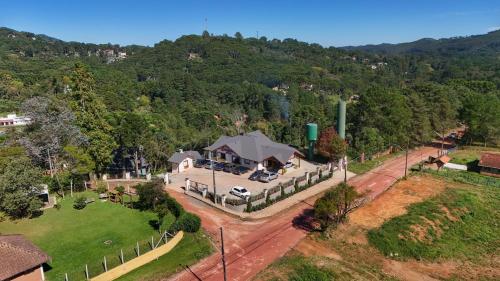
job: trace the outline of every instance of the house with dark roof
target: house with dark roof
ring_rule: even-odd
[[[43,268],[43,264],[48,262],[51,258],[49,256],[21,235],[0,235],[0,280],[19,281],[41,281],[45,280]]]
[[[491,176],[500,177],[500,154],[498,153],[483,153],[479,162],[478,165],[480,168],[480,173],[483,174]]]
[[[222,160],[226,162],[238,164],[254,170],[255,169],[260,170],[266,168],[280,168],[290,161],[295,164],[299,159],[305,156],[294,148],[288,145],[275,142],[272,141],[259,130],[245,134],[234,136],[222,136],[213,144],[204,149],[209,152],[211,159]]]
[[[194,162],[198,159],[202,159],[202,157],[199,152],[195,151],[184,151],[180,150],[172,155],[168,160],[172,165],[172,173],[180,173],[194,166]]]

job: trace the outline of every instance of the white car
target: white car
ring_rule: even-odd
[[[284,164],[283,168],[288,169],[293,167],[293,163],[291,161],[287,161],[285,165]]]
[[[251,195],[251,194],[246,188],[239,186],[234,186],[230,191],[229,193],[238,197],[243,198],[250,197]]]

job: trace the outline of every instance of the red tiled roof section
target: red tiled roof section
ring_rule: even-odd
[[[496,153],[483,153],[481,156],[480,163],[479,161],[479,166],[500,169],[500,154]]]
[[[12,277],[31,269],[38,267],[44,263],[48,262],[50,258],[49,256],[21,235],[0,235],[0,280],[4,280]]]
[[[451,159],[450,157],[446,155],[442,155],[442,156],[438,158],[438,162],[439,161],[445,164],[449,162]]]

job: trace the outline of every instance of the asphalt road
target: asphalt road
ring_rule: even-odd
[[[310,198],[295,206],[273,217],[256,221],[243,221],[228,215],[181,193],[169,191],[171,195],[175,197],[188,211],[198,214],[202,220],[202,226],[214,239],[215,244],[220,250],[219,233],[219,228],[224,227],[224,240],[226,256],[227,280],[249,280],[274,261],[281,257],[298,243],[308,233],[307,222],[314,203],[317,197]],[[405,161],[405,156],[403,155],[385,162],[380,166],[362,175],[353,178],[348,182],[360,192],[366,193],[370,198],[374,198],[386,190],[399,178],[404,177]],[[220,252],[216,252],[198,263],[173,276],[168,280],[191,280],[218,281],[223,280],[223,272]],[[424,147],[409,153],[408,162],[409,167],[428,157],[437,154],[437,148]],[[328,180],[319,184],[329,184]]]

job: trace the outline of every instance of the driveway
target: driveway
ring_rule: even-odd
[[[300,167],[287,169],[285,174],[280,173],[277,179],[267,183],[256,181],[252,181],[247,178],[251,175],[251,172],[241,175],[236,175],[222,171],[215,171],[215,181],[217,192],[217,194],[226,194],[230,198],[238,198],[229,194],[230,189],[235,186],[240,186],[244,187],[252,193],[253,195],[261,193],[264,189],[268,189],[277,185],[281,182],[286,182],[295,177],[303,176],[307,170],[310,172],[315,171],[318,166],[302,159]],[[212,170],[203,168],[191,168],[181,173],[172,175],[171,178],[171,183],[166,188],[177,190],[181,190],[181,187],[185,186],[185,179],[188,178],[193,181],[199,182],[208,185],[209,191],[213,191],[213,174]]]

